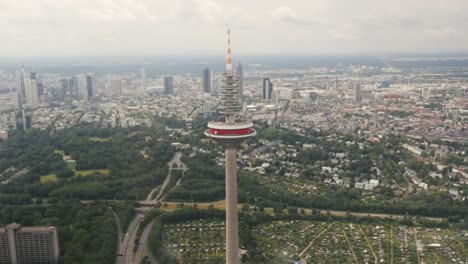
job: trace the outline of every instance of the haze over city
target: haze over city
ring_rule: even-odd
[[[236,38],[234,43],[237,54],[323,54],[429,52],[458,52],[467,51],[468,35],[466,24],[466,13],[468,2],[462,0],[442,1],[438,0],[388,1],[379,0],[347,1],[340,0],[248,1],[215,1],[193,0],[184,1],[116,0],[93,0],[71,1],[45,0],[41,1],[29,0],[17,1],[1,0],[0,5],[0,33],[2,37],[0,57],[99,55],[135,55],[168,54],[172,55],[223,52],[223,36],[227,27],[233,28]]]

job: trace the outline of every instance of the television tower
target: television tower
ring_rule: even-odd
[[[219,93],[220,105],[219,112],[225,115],[222,120],[212,121],[208,123],[208,130],[204,131],[206,136],[220,143],[225,148],[226,172],[226,264],[239,264],[239,249],[238,226],[237,189],[237,149],[244,140],[255,135],[256,131],[252,129],[253,124],[240,114],[241,108],[241,102],[239,94],[238,77],[233,74],[232,60],[230,46],[230,33],[228,28],[228,45],[227,54],[226,71],[223,75],[223,83],[220,88]]]

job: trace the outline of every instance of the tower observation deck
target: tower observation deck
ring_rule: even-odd
[[[209,129],[204,132],[206,136],[220,143],[225,147],[226,169],[226,264],[239,264],[239,250],[238,227],[237,192],[237,149],[244,140],[255,135],[256,131],[252,128],[253,124],[241,115],[241,102],[238,84],[238,77],[233,74],[230,44],[230,33],[228,29],[228,43],[226,71],[223,75],[223,85],[220,87],[219,96],[220,101],[219,112],[224,114],[224,119],[210,122],[208,124]]]

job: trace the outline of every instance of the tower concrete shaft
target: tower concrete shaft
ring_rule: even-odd
[[[241,106],[239,92],[237,84],[238,80],[232,71],[232,65],[229,30],[228,31],[228,47],[226,67],[226,72],[223,76],[223,85],[221,86],[219,95],[220,103],[219,112],[225,115],[222,120],[208,122],[208,130],[204,131],[206,136],[220,143],[225,147],[226,171],[226,264],[239,264],[239,248],[238,225],[237,192],[237,149],[244,140],[255,135],[256,131],[252,128],[253,124],[240,114]]]
[[[237,150],[235,146],[228,146],[225,148],[226,168],[226,264],[239,264],[239,249],[238,226],[237,190]]]

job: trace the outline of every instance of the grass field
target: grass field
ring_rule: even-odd
[[[95,170],[76,170],[75,172],[75,176],[85,177],[97,172],[98,173],[105,175],[107,175],[111,172],[110,171],[109,169],[99,169]]]
[[[51,174],[43,176],[40,177],[40,183],[43,184],[49,182],[56,182],[58,181],[57,177],[55,173],[54,173],[52,174]]]
[[[75,177],[83,177],[88,176],[92,174],[97,172],[104,175],[108,175],[110,172],[110,170],[108,169],[100,169],[82,170],[76,170],[76,163],[68,163],[67,166],[70,169],[75,172]]]
[[[93,137],[92,137],[88,138],[88,140],[95,142],[109,142],[110,140],[110,138]]]
[[[64,151],[62,150],[55,149],[54,152],[55,154],[64,155]]]

